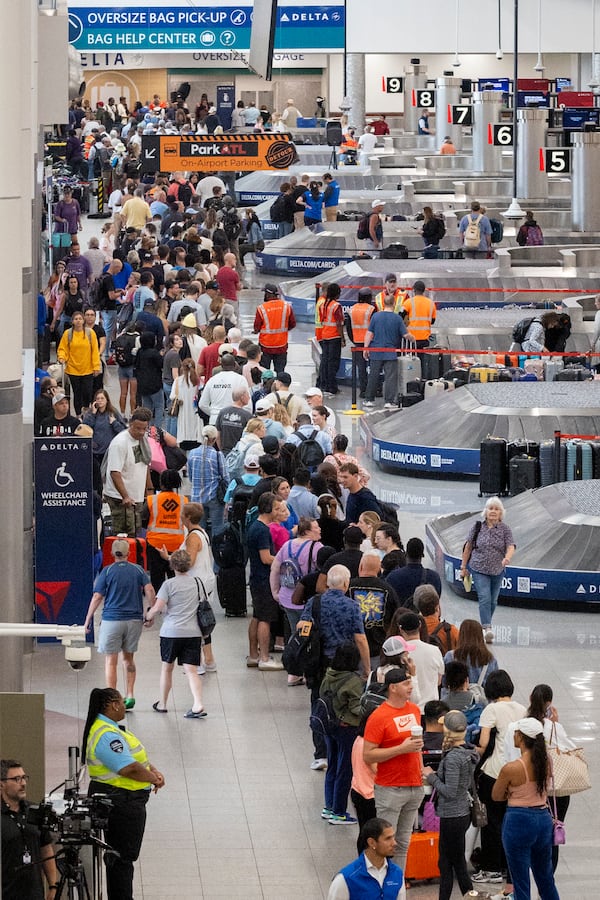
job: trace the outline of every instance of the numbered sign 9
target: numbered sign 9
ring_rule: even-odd
[[[493,124],[491,131],[491,135],[488,135],[488,142],[495,146],[508,147],[513,145],[513,124]]]
[[[424,108],[435,108],[435,90],[424,89],[422,90],[417,90],[413,91],[413,106]]]
[[[472,107],[469,103],[464,105],[449,105],[448,110],[448,124],[466,126],[472,126]]]
[[[382,89],[384,93],[397,94],[402,93],[403,89],[403,76],[389,76],[382,78]]]
[[[545,162],[545,172],[559,174],[568,174],[570,171],[570,161],[571,157],[570,148],[546,148],[544,152],[545,159],[540,155],[540,163]],[[544,167],[540,166],[540,171],[544,171]]]

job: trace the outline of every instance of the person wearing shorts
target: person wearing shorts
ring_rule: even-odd
[[[201,578],[189,575],[192,564],[191,555],[181,548],[170,555],[170,564],[175,576],[165,580],[159,589],[155,603],[146,615],[145,624],[150,627],[156,615],[163,612],[164,616],[160,632],[160,648],[162,664],[160,682],[160,698],[152,705],[156,713],[167,713],[167,701],[172,688],[172,679],[175,663],[182,666],[187,677],[193,700],[192,706],[183,716],[188,719],[202,719],[207,715],[202,703],[202,681],[197,669],[201,662],[202,633],[198,624],[197,611],[200,600],[207,597]]]
[[[111,550],[115,562],[102,570],[95,580],[93,593],[84,624],[87,631],[92,629],[94,615],[100,604],[104,603],[98,639],[98,652],[105,655],[105,677],[107,687],[117,689],[117,669],[118,657],[121,652],[126,691],[125,696],[125,706],[128,711],[135,706],[134,692],[136,673],[134,655],[137,650],[144,620],[144,601],[149,604],[154,603],[155,593],[148,575],[141,566],[128,562],[129,546],[128,540],[117,540],[113,544]]]
[[[246,661],[248,667],[268,671],[283,670],[282,663],[270,656],[269,651],[271,623],[277,622],[279,617],[279,606],[272,595],[270,587],[270,569],[275,557],[274,547],[269,526],[273,522],[282,520],[277,515],[278,505],[285,502],[270,492],[265,492],[258,499],[258,518],[252,523],[247,532],[247,541],[250,570],[249,584],[253,605],[253,615],[249,625],[249,654]]]

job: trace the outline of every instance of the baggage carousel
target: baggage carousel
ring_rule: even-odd
[[[444,476],[479,476],[481,441],[491,435],[509,441],[523,440],[540,442],[553,439],[556,431],[567,434],[600,435],[600,382],[500,382],[483,384],[473,383],[430,397],[414,406],[391,413],[378,412],[361,416],[360,429],[368,454],[383,471],[415,475],[422,474]]]
[[[592,611],[600,612],[600,573],[598,569],[598,550],[600,546],[600,480],[589,480],[558,483],[521,494],[505,501],[505,521],[511,528],[517,549],[513,558],[515,564],[507,567],[500,594],[501,601],[517,603],[521,606],[535,606],[558,605],[562,607],[583,604]],[[459,573],[463,545],[470,528],[480,516],[480,512],[467,512],[438,517],[429,521],[426,527],[426,547],[440,576],[455,593],[467,597]],[[536,642],[530,634],[517,635],[516,644],[527,645]],[[473,618],[479,618],[474,607]]]

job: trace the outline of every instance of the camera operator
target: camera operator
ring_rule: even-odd
[[[54,856],[54,850],[50,833],[27,821],[26,787],[28,778],[20,762],[13,759],[1,759],[0,764],[2,891],[2,900],[42,900],[46,898],[54,898],[59,879]],[[44,887],[44,876],[47,883],[46,891]]]
[[[90,781],[88,795],[102,794],[107,796],[112,803],[104,839],[119,855],[105,854],[108,900],[132,900],[134,863],[140,852],[146,821],[146,804],[153,786],[155,792],[165,784],[164,776],[149,762],[145,748],[133,733],[117,725],[125,716],[125,704],[120,692],[112,688],[91,690],[87,718],[82,739],[82,759],[87,762]]]

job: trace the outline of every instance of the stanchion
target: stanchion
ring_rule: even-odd
[[[352,362],[351,371],[351,388],[352,392],[351,405],[351,409],[343,411],[343,415],[354,416],[360,416],[364,414],[364,410],[358,408],[357,403],[357,375],[356,352],[362,352],[362,348],[352,348],[351,357]]]

